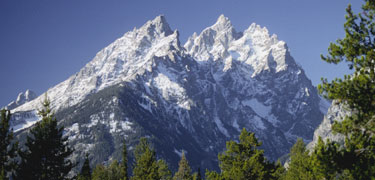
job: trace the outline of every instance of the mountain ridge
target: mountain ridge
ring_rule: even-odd
[[[98,157],[92,156],[93,162],[98,163],[119,157],[120,145],[124,137],[129,141],[128,147],[132,148],[141,135],[152,139],[158,153],[171,164],[177,164],[180,152],[185,151],[193,166],[217,168],[216,155],[224,149],[226,140],[236,139],[241,129],[246,128],[254,132],[262,142],[267,155],[272,161],[287,153],[298,136],[308,141],[312,140],[314,131],[323,118],[322,100],[318,95],[317,91],[302,69],[291,56],[285,42],[278,40],[276,35],[269,35],[268,30],[253,23],[243,32],[237,32],[225,16],[221,15],[215,24],[205,29],[199,35],[194,33],[182,47],[180,43],[178,30],[172,31],[164,16],[159,16],[140,27],[128,32],[103,49],[77,73],[47,91],[48,96],[59,120],[66,128],[66,134],[76,150],[73,158],[78,159],[86,152],[101,153]],[[13,124],[20,132],[37,122],[36,117],[31,118],[44,96],[40,96],[34,100],[12,110],[16,115]]]
[[[15,101],[10,102],[7,106],[3,107],[6,109],[10,110],[15,108],[35,99],[37,97],[36,93],[35,93],[32,91],[28,89],[24,92],[19,93]]]

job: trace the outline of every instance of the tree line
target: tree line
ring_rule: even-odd
[[[134,150],[134,160],[132,171],[128,166],[128,152],[125,142],[123,143],[122,162],[113,161],[108,165],[98,165],[92,169],[89,162],[89,155],[86,155],[81,171],[78,175],[72,174],[71,169],[78,164],[70,162],[69,157],[74,151],[68,146],[67,137],[63,137],[63,127],[58,127],[57,122],[52,114],[47,97],[43,104],[43,109],[38,112],[42,119],[30,131],[26,139],[25,148],[20,148],[18,142],[14,142],[14,136],[10,126],[10,112],[6,110],[1,110],[0,133],[0,180],[7,179],[29,179],[52,180],[69,179],[92,180],[96,179],[121,180],[166,180],[170,179],[177,180],[207,179],[214,180],[277,179],[288,180],[301,179],[305,180],[350,179],[375,179],[375,24],[375,0],[364,0],[361,13],[355,15],[349,5],[347,9],[346,21],[344,25],[345,37],[330,44],[327,56],[321,56],[324,61],[335,64],[346,62],[353,71],[352,75],[345,75],[343,79],[337,78],[329,82],[326,78],[318,87],[320,94],[343,106],[352,113],[341,122],[335,121],[332,127],[333,133],[339,133],[345,136],[345,144],[340,144],[329,140],[323,141],[320,137],[313,150],[307,150],[305,143],[299,138],[290,151],[288,164],[285,169],[279,161],[275,163],[268,160],[264,155],[264,151],[259,148],[262,144],[253,133],[243,129],[239,137],[239,141],[227,141],[226,150],[218,155],[220,172],[206,170],[203,176],[199,170],[193,174],[184,152],[181,156],[178,171],[173,174],[164,159],[158,159],[155,151],[146,138],[141,138]]]
[[[57,121],[50,108],[50,102],[46,96],[43,105],[43,109],[38,112],[42,119],[28,132],[24,148],[19,147],[18,142],[14,141],[14,136],[10,124],[11,115],[9,110],[1,109],[0,134],[0,180],[10,179],[19,180],[62,180],[66,179],[89,180],[198,180],[202,180],[201,169],[193,173],[184,152],[182,153],[178,171],[173,174],[164,159],[158,159],[155,151],[147,138],[140,138],[139,143],[134,150],[134,160],[132,172],[132,176],[129,175],[130,168],[128,166],[128,150],[125,142],[123,143],[122,158],[121,162],[114,160],[107,166],[100,164],[93,169],[90,167],[89,154],[86,154],[81,170],[77,175],[73,174],[72,169],[78,164],[73,162],[68,158],[73,154],[73,149],[68,146],[68,138],[63,135],[64,127],[58,127]],[[263,150],[257,148],[262,144],[256,140],[255,134],[243,129],[240,136],[240,142],[231,141],[227,143],[227,150],[219,155],[220,166],[222,169],[222,173],[218,173],[213,171],[206,171],[207,179],[226,179],[230,177],[241,178],[245,178],[249,176],[264,179],[270,178],[274,179],[280,175],[283,169],[280,163],[276,165],[267,161],[263,154]],[[231,166],[234,162],[237,166]],[[240,169],[247,169],[245,172]]]
[[[134,150],[134,160],[132,172],[132,176],[129,175],[130,168],[128,166],[128,150],[125,142],[123,143],[122,158],[121,162],[114,160],[107,166],[100,164],[93,169],[90,167],[89,154],[86,154],[81,170],[77,175],[73,174],[72,169],[78,164],[73,162],[68,158],[73,154],[73,149],[68,146],[68,137],[63,136],[64,127],[58,127],[57,121],[50,108],[50,102],[46,96],[43,105],[43,109],[38,112],[42,119],[28,132],[24,148],[19,148],[18,143],[14,141],[14,136],[10,124],[11,115],[9,110],[1,109],[0,134],[0,167],[1,173],[0,180],[10,179],[19,180],[62,180],[66,179],[89,180],[199,180],[203,179],[200,169],[193,173],[184,152],[182,153],[178,171],[173,174],[164,159],[158,159],[155,151],[147,138],[140,138],[139,143]],[[263,155],[263,151],[257,148],[262,144],[256,139],[255,134],[243,129],[239,138],[239,142],[231,141],[227,142],[227,150],[219,155],[221,173],[206,170],[205,176],[209,179],[226,179],[230,178],[239,179],[248,179],[249,177],[259,179],[278,179],[284,171],[283,166],[279,163],[275,165],[267,160]]]

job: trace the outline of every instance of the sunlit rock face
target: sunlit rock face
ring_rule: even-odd
[[[20,94],[18,95],[16,100],[11,102],[11,103],[8,104],[5,108],[9,110],[10,110],[22,105],[35,99],[37,96],[34,92],[30,90],[26,90],[25,92],[18,93]]]
[[[263,143],[262,147],[269,159],[274,160],[288,153],[298,136],[311,142],[315,128],[320,124],[327,109],[326,101],[320,98],[304,71],[293,59],[285,42],[278,40],[277,35],[269,35],[268,30],[253,23],[243,32],[236,31],[228,19],[222,15],[215,24],[205,29],[200,34],[194,33],[183,46],[180,44],[178,31],[171,30],[164,16],[159,16],[140,27],[128,32],[103,49],[84,67],[77,73],[47,91],[47,93],[60,124],[65,126],[65,135],[69,137],[70,144],[76,149],[73,159],[79,160],[89,151],[93,164],[107,162],[113,159],[120,159],[122,142],[125,138],[131,152],[139,138],[145,136],[151,140],[157,152],[158,157],[166,159],[171,166],[175,168],[183,150],[194,168],[213,169],[217,168],[217,154],[225,149],[225,141],[237,139],[242,127],[254,132]],[[18,114],[29,113],[28,120],[16,117],[14,129],[20,134],[39,120],[34,109],[40,108],[40,102],[44,99],[43,95],[12,110]]]

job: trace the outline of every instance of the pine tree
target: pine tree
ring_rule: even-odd
[[[160,179],[161,180],[171,180],[172,178],[172,173],[169,169],[167,163],[163,160],[162,159],[157,161],[158,168],[158,172]]]
[[[364,0],[365,4],[362,7],[362,12],[357,15],[353,13],[350,4],[347,9],[346,22],[344,26],[346,34],[343,39],[338,39],[335,43],[331,43],[328,49],[330,55],[321,57],[325,62],[337,64],[341,62],[345,62],[349,64],[349,68],[353,70],[353,74],[349,75],[345,75],[343,79],[337,78],[329,83],[326,79],[322,79],[322,84],[318,86],[320,92],[326,97],[340,103],[353,113],[348,116],[341,122],[335,122],[332,129],[336,132],[346,135],[345,147],[340,150],[330,148],[339,151],[335,153],[342,154],[346,161],[342,163],[335,163],[345,176],[352,177],[355,179],[367,179],[375,178],[375,117],[375,40],[375,0]],[[335,152],[328,152],[333,155]]]
[[[338,144],[330,141],[331,140],[327,139],[327,142],[323,142],[323,141],[319,136],[318,142],[315,146],[313,151],[310,156],[311,161],[310,163],[313,170],[313,172],[315,179],[336,179],[339,177],[343,177],[347,180],[347,177],[341,175],[342,171],[340,167],[342,164],[349,160],[350,159],[345,159],[340,152],[340,148]]]
[[[13,176],[17,164],[15,160],[17,153],[16,153],[18,149],[18,143],[12,142],[13,140],[13,132],[10,128],[10,119],[11,115],[9,110],[2,109],[0,115],[0,167],[1,174],[2,172],[4,180],[6,177],[10,178],[10,176]]]
[[[149,143],[146,138],[141,138],[139,143],[136,147],[134,151],[135,162],[133,171],[133,175],[132,180],[156,180],[160,179],[160,176],[158,172],[158,166],[154,149],[152,149],[150,144]]]
[[[226,151],[218,156],[220,164],[221,173],[213,172],[206,172],[206,177],[213,180],[224,179],[228,180],[233,179],[239,180],[252,179],[273,179],[273,173],[277,170],[274,164],[267,161],[263,154],[263,150],[258,149],[261,144],[256,138],[254,133],[249,132],[244,128],[241,132],[239,139],[239,143],[232,141],[227,142],[226,147]],[[274,178],[277,179],[278,177]]]
[[[85,160],[81,169],[81,171],[78,178],[80,180],[91,180],[91,170],[89,158],[89,154],[86,154],[85,159]]]
[[[72,154],[73,150],[69,148],[67,143],[68,137],[63,137],[63,127],[57,127],[57,121],[50,109],[50,102],[46,96],[46,97],[43,103],[43,109],[38,112],[42,119],[42,120],[35,125],[35,127],[30,130],[30,133],[26,140],[25,147],[26,145],[26,150],[22,151],[21,155],[22,161],[20,166],[19,179],[28,179],[51,180],[57,180],[66,179],[73,166],[72,162],[67,158]]]
[[[122,164],[121,164],[116,160],[115,160],[111,162],[111,163],[108,167],[101,165],[97,165],[93,171],[92,176],[92,180],[120,180],[124,178],[123,169]]]
[[[271,168],[271,177],[273,177],[269,179],[282,179],[283,176],[284,178],[286,171],[286,170],[279,160],[276,163],[274,169],[272,166],[268,168]]]
[[[315,179],[314,173],[312,168],[311,163],[310,157],[308,152],[306,149],[305,144],[302,139],[298,139],[297,141],[291,149],[290,152],[290,160],[288,170],[285,175],[284,179],[291,180],[297,180],[302,179],[307,180],[311,180]]]
[[[121,180],[124,176],[122,164],[121,164],[116,160],[114,160],[107,169],[108,169],[108,180]]]
[[[182,152],[181,160],[179,162],[179,166],[178,170],[175,174],[173,178],[173,180],[192,180],[193,178],[192,174],[191,173],[191,169],[185,156],[185,154],[186,153]]]
[[[107,169],[104,165],[100,164],[96,166],[93,170],[92,176],[92,180],[101,180],[108,179],[108,176]]]
[[[124,140],[123,144],[122,159],[122,165],[124,177],[123,180],[129,180],[128,169],[128,159],[127,154],[128,156],[127,149],[127,148],[125,140]]]

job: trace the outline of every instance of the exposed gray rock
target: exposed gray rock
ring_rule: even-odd
[[[128,32],[98,53],[95,58],[77,73],[65,81],[48,90],[48,94],[60,124],[66,127],[66,135],[76,150],[73,159],[80,160],[86,151],[91,153],[93,163],[107,162],[113,159],[120,159],[121,144],[125,138],[131,151],[141,136],[149,137],[154,144],[158,155],[164,158],[175,168],[183,150],[192,166],[213,169],[217,168],[217,154],[225,148],[225,141],[237,139],[242,127],[253,131],[262,142],[267,156],[273,161],[287,153],[298,137],[310,142],[313,138],[313,132],[320,123],[326,110],[325,101],[319,97],[317,91],[302,69],[293,59],[285,42],[278,40],[276,35],[269,35],[267,29],[253,24],[243,32],[237,32],[232,26],[228,18],[220,16],[217,22],[200,33],[193,35],[183,47],[179,43],[178,31],[172,31],[164,17],[159,16],[138,29]],[[13,112],[31,112],[39,107],[44,95],[35,100],[18,107]],[[25,124],[19,123],[14,129],[19,132],[31,126],[36,120]],[[17,122],[24,122],[18,118]]]
[[[335,135],[332,131],[332,126],[335,121],[339,122],[343,121],[345,117],[350,115],[350,111],[346,108],[345,109],[345,105],[337,103],[337,101],[333,101],[332,104],[329,109],[322,122],[316,130],[315,129],[313,141],[308,144],[307,147],[308,150],[312,150],[316,144],[320,136],[324,142],[328,139],[332,141],[338,142],[340,144],[344,144],[345,138],[342,134],[335,133]]]

